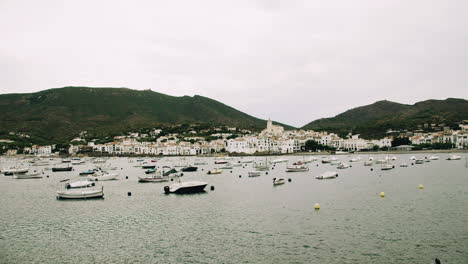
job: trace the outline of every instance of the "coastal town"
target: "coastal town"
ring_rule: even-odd
[[[283,126],[276,125],[269,119],[265,129],[258,133],[232,127],[214,128],[215,133],[209,135],[210,141],[206,137],[198,136],[201,131],[189,130],[190,137],[176,133],[164,134],[162,129],[153,129],[148,133],[140,133],[136,132],[111,138],[108,142],[102,143],[95,139],[85,141],[86,131],[81,132],[79,137],[73,138],[67,148],[68,154],[73,155],[85,152],[90,153],[97,153],[109,155],[162,155],[166,156],[189,155],[208,155],[218,153],[241,154],[245,155],[264,154],[286,154],[311,151],[307,146],[307,142],[313,141],[325,150],[333,150],[350,152],[376,150],[399,150],[408,151],[418,146],[432,144],[447,144],[454,149],[468,149],[468,120],[460,122],[459,129],[455,130],[443,125],[431,124],[423,124],[422,128],[430,128],[433,132],[425,132],[421,130],[406,132],[388,130],[389,136],[373,140],[364,139],[357,135],[349,134],[344,137],[324,131],[319,132],[311,130],[285,130]],[[32,145],[21,150],[21,154],[28,154],[44,156],[58,154],[55,145]],[[396,146],[392,143],[397,137],[409,139],[410,144]],[[18,149],[9,149],[5,151],[5,155],[18,155]],[[4,143],[12,143],[12,141],[0,140]],[[20,134],[25,138],[29,135]]]

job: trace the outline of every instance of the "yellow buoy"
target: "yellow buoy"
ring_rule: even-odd
[[[385,197],[385,193],[383,192],[381,192],[380,195],[380,197]]]
[[[315,211],[316,210],[319,210],[320,208],[320,204],[318,203],[317,202],[314,206]]]
[[[419,185],[419,189],[424,189],[424,187],[421,183],[421,185]]]

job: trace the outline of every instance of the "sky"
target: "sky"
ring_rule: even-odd
[[[302,1],[252,0],[147,1],[89,0],[72,1],[54,0],[29,1],[17,0],[0,0],[0,93],[29,93],[51,88],[71,86],[124,87],[143,90],[147,89],[175,96],[200,95],[214,99],[259,118],[273,120],[300,127],[315,119],[334,116],[349,109],[382,100],[387,100],[409,104],[428,99],[468,98],[468,0],[329,0],[325,1],[307,0]]]

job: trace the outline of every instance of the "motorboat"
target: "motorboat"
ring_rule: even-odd
[[[368,160],[364,162],[364,166],[372,166],[374,162],[372,161],[374,160]]]
[[[119,174],[117,173],[111,173],[103,172],[96,176],[88,176],[88,180],[95,181],[101,181],[116,180]]]
[[[270,162],[274,164],[279,163],[287,162],[290,160],[282,158],[278,158],[278,159],[273,160]]]
[[[69,159],[65,158],[60,161],[63,163],[70,163],[71,161],[71,159]]]
[[[331,163],[331,158],[327,157],[325,158],[324,158],[320,161],[324,164]]]
[[[142,165],[141,168],[144,169],[153,169],[157,166],[155,165]]]
[[[408,159],[412,160],[416,160],[416,157],[414,156],[412,156]]]
[[[57,191],[57,199],[79,199],[96,198],[100,198],[104,196],[103,187],[103,186],[99,189],[90,189],[88,188],[74,189],[62,191]]]
[[[440,158],[436,156],[431,156],[430,155],[429,160],[437,160]]]
[[[349,162],[357,162],[361,160],[362,159],[358,157],[354,157],[350,159]]]
[[[285,183],[286,182],[285,179],[281,178],[273,178],[273,185],[281,185]]]
[[[168,186],[164,186],[164,191],[166,194],[173,193],[179,194],[194,193],[203,192],[205,187],[209,184],[207,182],[197,181],[188,181],[186,182],[182,182],[174,183]]]
[[[422,159],[416,159],[415,162],[415,164],[423,164],[424,162],[424,160]]]
[[[43,178],[43,173],[41,172],[37,172],[36,171],[32,172],[19,174],[14,174],[13,177],[15,179],[34,179]]]
[[[222,170],[229,169],[233,169],[233,166],[229,163],[228,163],[223,166],[219,167],[219,169],[224,169]]]
[[[174,177],[179,177],[183,176],[183,173],[178,171],[174,168],[172,168],[168,166],[163,166],[162,169],[162,174],[163,176]]]
[[[248,173],[248,177],[256,177],[261,176],[261,171],[249,171]]]
[[[295,162],[292,164],[296,166],[303,165],[306,163],[302,161],[296,161],[298,162]]]
[[[388,160],[382,159],[378,159],[380,160],[376,160],[375,163],[376,164],[387,164],[388,162]]]
[[[85,180],[81,180],[83,181],[78,181],[70,183],[68,183],[64,186],[68,189],[73,188],[83,188],[88,187],[95,186],[95,183],[91,181]]]
[[[339,169],[346,169],[350,167],[349,164],[345,163],[341,163],[336,167]]]
[[[88,170],[86,171],[80,172],[79,175],[90,175],[95,174],[96,171],[94,170]]]
[[[220,169],[213,169],[215,170],[208,171],[207,174],[221,174],[223,171]]]
[[[240,163],[252,163],[255,161],[252,159],[244,159],[240,160]]]
[[[460,160],[461,158],[461,156],[455,155],[454,154],[450,155],[447,159],[448,160]]]
[[[408,164],[404,163],[402,163],[401,162],[400,167],[408,167]]]
[[[338,173],[333,171],[329,171],[325,172],[321,174],[320,175],[315,177],[317,179],[332,179],[338,177]]]
[[[156,173],[156,169],[149,169],[145,171],[145,174],[149,174]]]
[[[186,172],[193,172],[197,171],[198,167],[190,166],[186,167],[185,167],[181,169],[181,171]]]
[[[390,170],[394,168],[394,165],[390,164],[384,164],[381,166],[381,170]]]
[[[304,172],[309,170],[309,168],[305,165],[300,165],[296,166],[288,167],[286,169],[286,172]]]
[[[214,164],[225,164],[229,162],[226,160],[216,160],[215,159]]]

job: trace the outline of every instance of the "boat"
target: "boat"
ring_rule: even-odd
[[[32,166],[45,166],[49,165],[49,162],[48,161],[44,161],[41,160],[37,161],[33,163],[32,162]]]
[[[44,177],[41,175],[44,173],[40,172],[37,172],[35,171],[33,172],[21,174],[13,174],[13,178],[16,179],[36,179]]]
[[[364,166],[372,166],[373,164],[373,160],[368,160],[364,162]]]
[[[52,167],[52,171],[55,172],[70,171],[72,171],[73,167],[69,166],[67,167]]]
[[[353,157],[353,158],[348,161],[350,162],[357,162],[361,160],[359,157]]]
[[[461,158],[461,156],[455,155],[454,154],[450,155],[447,159],[448,160],[460,160]]]
[[[206,165],[209,164],[205,161],[201,160],[195,160],[194,165]]]
[[[273,178],[273,185],[281,185],[285,183],[285,180],[282,178]]]
[[[347,163],[341,163],[336,167],[339,169],[346,169],[350,167]]]
[[[331,163],[331,158],[327,157],[325,158],[324,158],[320,161],[324,164]]]
[[[168,186],[164,186],[164,192],[167,194],[172,193],[181,194],[194,193],[203,192],[205,187],[209,184],[207,182],[197,181],[188,181],[186,182],[182,182],[174,183]]]
[[[86,171],[80,172],[79,175],[90,175],[95,174],[96,171],[94,170],[88,170]]]
[[[73,165],[80,165],[85,163],[85,161],[77,160],[72,160],[71,163]]]
[[[220,169],[213,169],[215,170],[208,171],[207,174],[221,174],[223,171]]]
[[[69,159],[65,158],[60,161],[63,163],[70,163],[71,161],[71,159]]]
[[[261,171],[249,171],[248,173],[248,177],[256,177],[261,176]]]
[[[298,165],[303,165],[306,163],[302,161],[296,161],[298,162],[294,162],[293,165],[300,166]]]
[[[267,162],[263,163],[260,163],[254,162],[253,167],[256,171],[265,171],[269,170],[269,167]]]
[[[400,164],[400,167],[408,167],[408,164],[404,163]]]
[[[186,167],[185,167],[181,169],[181,171],[186,172],[192,172],[197,171],[198,167],[190,166]]]
[[[286,172],[304,172],[309,170],[310,169],[306,166],[304,165],[300,165],[298,166],[287,167],[286,169]]]
[[[332,179],[338,177],[338,173],[333,171],[329,171],[325,172],[321,174],[320,175],[315,177],[317,179]]]
[[[255,161],[252,159],[244,159],[239,161],[241,162],[239,163],[252,163]]]
[[[161,173],[157,173],[159,174],[154,174],[149,176],[139,177],[141,176],[137,177],[140,179],[137,181],[142,182],[164,182],[169,181],[169,177],[165,176],[162,176]]]
[[[142,169],[153,169],[157,166],[153,165],[142,165],[142,167],[141,165]]]
[[[151,174],[156,172],[156,169],[149,169],[144,172],[147,174]]]
[[[395,167],[391,164],[384,164],[381,166],[381,170],[389,170],[394,168]]]
[[[416,159],[415,162],[415,164],[423,164],[424,162],[424,160],[422,159]]]
[[[287,159],[281,158],[277,158],[279,159],[272,160],[271,163],[275,164],[278,163],[282,163],[290,161]]]
[[[408,159],[412,160],[416,160],[416,158],[417,157],[413,156]]]
[[[79,199],[96,198],[100,198],[104,196],[103,187],[103,186],[99,189],[90,189],[88,188],[76,189],[61,191],[57,191],[57,199]]]
[[[94,160],[93,161],[94,164],[102,163],[106,163],[106,160],[101,158],[98,158]]]
[[[95,176],[90,176],[89,175],[88,180],[95,181],[101,181],[116,180],[116,179],[119,174],[117,173],[111,173],[103,172],[99,175]]]
[[[227,164],[226,164],[223,166],[219,167],[219,169],[224,169],[222,170],[229,169],[233,169],[233,166],[229,163]]]
[[[83,181],[78,181],[70,183],[68,183],[64,186],[68,189],[73,188],[81,188],[95,186],[95,183],[91,181],[85,180],[81,180]]]
[[[179,177],[183,176],[183,173],[179,172],[174,168],[168,167],[170,166],[163,166],[162,168],[162,172],[163,176],[175,177]]]
[[[437,160],[440,158],[436,156],[431,156],[430,155],[429,160]]]
[[[229,162],[226,160],[216,160],[215,159],[214,164],[226,164]]]
[[[376,159],[375,164],[387,164],[388,162],[388,160],[380,159],[378,160],[377,161]]]
[[[4,169],[1,171],[5,174],[11,175],[16,174],[27,173],[29,171],[29,167],[11,167],[13,168]]]
[[[384,159],[389,160],[395,161],[397,158],[396,156],[386,156],[387,157]]]

